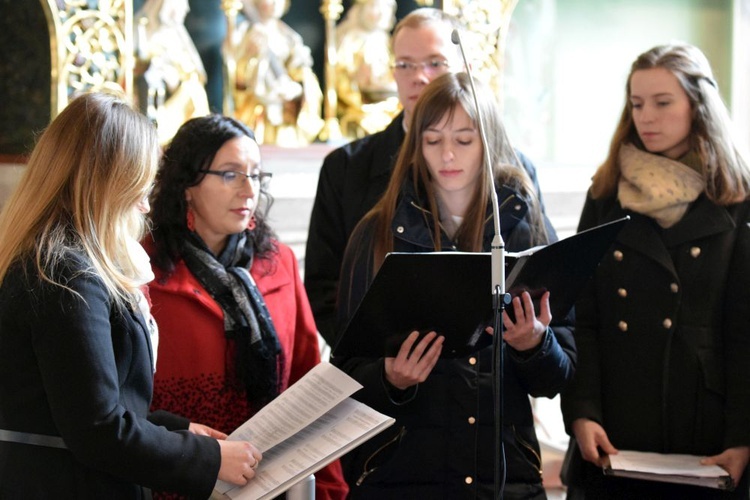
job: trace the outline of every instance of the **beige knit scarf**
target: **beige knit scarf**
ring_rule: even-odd
[[[649,153],[628,144],[621,147],[619,153],[619,160],[621,176],[618,188],[618,198],[622,207],[652,218],[663,228],[669,228],[678,222],[685,214],[690,204],[704,191],[705,183],[697,168],[691,168],[694,159],[689,152],[680,162],[666,157]]]

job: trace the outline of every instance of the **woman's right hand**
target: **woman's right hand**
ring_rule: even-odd
[[[419,337],[419,332],[413,331],[402,344],[396,357],[385,357],[385,375],[388,382],[400,390],[404,390],[412,386],[425,381],[440,357],[444,340],[444,336],[439,336],[433,331],[426,335],[414,346]]]
[[[572,429],[576,438],[579,449],[584,460],[588,461],[600,467],[604,466],[600,450],[607,455],[615,454],[619,451],[611,444],[605,431],[600,424],[592,420],[585,418],[579,418],[574,421],[572,425]]]
[[[218,479],[237,485],[244,485],[255,476],[256,468],[262,459],[262,455],[258,449],[248,441],[239,441],[217,440],[220,446],[221,462]]]

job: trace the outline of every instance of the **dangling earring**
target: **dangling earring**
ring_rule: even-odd
[[[191,207],[188,207],[186,215],[186,224],[189,231],[194,232],[195,230],[195,215]]]
[[[256,219],[254,214],[249,221],[247,227],[248,230],[254,230],[256,226]]]

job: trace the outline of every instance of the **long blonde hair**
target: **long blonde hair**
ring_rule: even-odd
[[[634,72],[654,68],[663,68],[670,71],[677,79],[689,98],[693,118],[690,140],[691,149],[700,156],[707,197],[721,206],[745,200],[750,193],[750,170],[747,163],[738,150],[733,139],[731,121],[725,105],[722,100],[708,60],[699,48],[686,44],[673,44],[654,47],[640,55],[633,63],[627,80],[625,105],[611,142],[607,158],[594,174],[591,192],[594,199],[614,194],[620,177],[618,155],[622,144],[631,144],[642,150],[646,150],[633,124],[630,82]]]
[[[22,258],[34,258],[40,276],[49,282],[63,286],[55,278],[55,270],[71,249],[84,252],[93,265],[92,271],[100,276],[112,298],[120,305],[127,303],[137,287],[135,279],[137,266],[127,243],[129,238],[141,239],[145,228],[145,217],[135,207],[148,193],[155,175],[158,156],[158,143],[155,129],[149,121],[118,96],[101,93],[88,93],[74,99],[44,131],[32,153],[20,182],[0,214],[0,284],[13,263]]]
[[[415,106],[414,118],[402,146],[386,191],[374,208],[365,216],[365,220],[375,219],[375,269],[379,266],[387,253],[393,251],[394,245],[391,223],[394,217],[403,184],[410,181],[417,192],[423,189],[436,233],[432,235],[436,250],[441,250],[441,239],[439,233],[439,209],[428,166],[423,154],[422,134],[426,129],[442,120],[444,116],[451,117],[457,106],[461,106],[476,125],[478,118],[471,93],[469,79],[467,73],[447,73],[433,80],[422,92]],[[529,214],[533,244],[547,242],[547,236],[534,186],[520,162],[508,139],[501,121],[497,102],[488,87],[480,82],[475,82],[478,100],[488,141],[489,156],[493,164],[494,180],[496,185],[508,185],[522,194],[530,208]],[[459,251],[482,251],[490,189],[496,189],[490,183],[487,175],[480,175],[470,206],[456,235],[459,242]]]

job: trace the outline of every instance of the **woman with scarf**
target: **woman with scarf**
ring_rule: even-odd
[[[180,128],[163,155],[153,194],[153,233],[146,243],[156,278],[150,285],[153,314],[159,326],[160,335],[153,408],[171,410],[229,434],[320,361],[316,329],[292,250],[276,240],[265,218],[271,200],[266,190],[271,174],[262,170],[259,147],[251,130],[235,119],[216,115],[189,120]],[[316,473],[316,497],[322,499],[343,499],[347,491],[338,461]]]
[[[731,139],[729,118],[707,60],[697,47],[680,44],[656,47],[640,55],[632,65],[626,88],[626,102],[606,160],[595,173],[579,223],[579,231],[628,215],[631,219],[601,264],[590,287],[576,305],[576,342],[579,354],[576,376],[561,400],[567,431],[574,437],[584,461],[572,459],[570,492],[572,499],[580,492],[591,498],[748,498],[747,466],[750,455],[750,308],[750,202],[750,170]],[[706,464],[717,464],[728,471],[737,486],[733,494],[698,487],[604,477],[601,471],[603,456],[625,450],[700,455]]]

